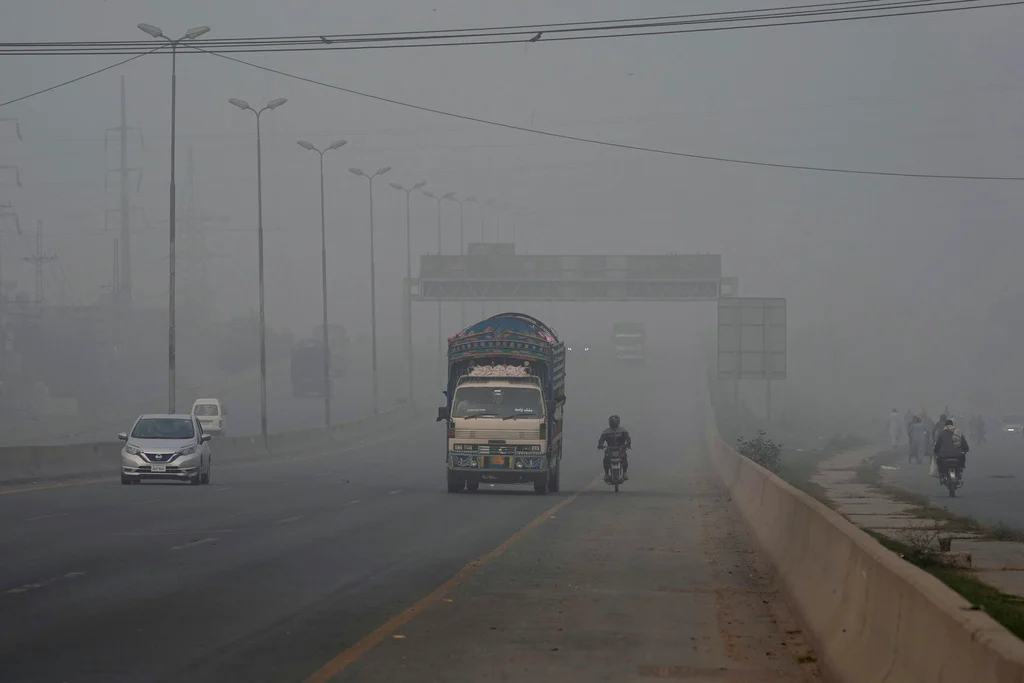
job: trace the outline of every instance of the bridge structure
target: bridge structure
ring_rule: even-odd
[[[665,302],[720,301],[737,297],[738,278],[722,276],[722,256],[717,254],[665,255],[526,255],[516,253],[514,243],[469,244],[466,255],[425,255],[420,258],[419,278],[405,278],[403,289],[403,325],[410,397],[413,383],[412,340],[412,303],[417,302],[435,302],[438,306],[438,345],[443,353],[444,343],[440,305],[445,302],[517,302]],[[755,376],[748,363],[744,378]]]

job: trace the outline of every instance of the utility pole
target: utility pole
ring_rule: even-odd
[[[42,246],[42,221],[37,219],[36,226],[36,250],[34,256],[24,257],[22,260],[33,264],[35,269],[34,298],[34,303],[38,310],[44,301],[44,288],[43,286],[44,274],[43,264],[56,261],[57,257],[53,254],[44,254]]]
[[[6,370],[6,361],[7,333],[5,323],[6,301],[6,296],[2,292],[2,269],[0,269],[0,378]],[[17,235],[23,235],[18,216],[14,211],[10,202],[0,204],[0,229],[6,228],[6,218],[13,218]],[[2,264],[2,249],[0,249],[0,264]]]
[[[115,128],[107,129],[106,133],[115,132],[119,133],[120,161],[119,168],[110,170],[119,174],[120,200],[120,233],[119,240],[120,254],[118,260],[119,267],[117,297],[120,305],[130,304],[132,285],[131,262],[131,239],[129,197],[129,186],[130,172],[138,171],[136,193],[141,188],[142,168],[128,168],[128,130],[139,130],[140,144],[144,146],[141,130],[127,124],[125,78],[122,74],[120,81],[120,125]],[[105,135],[105,151],[107,146],[108,135]]]

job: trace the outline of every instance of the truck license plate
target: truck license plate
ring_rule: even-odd
[[[505,461],[505,457],[492,457],[490,462],[494,465],[504,465]]]
[[[152,467],[152,472],[157,473],[162,473],[166,472],[166,465],[162,464],[153,464]]]

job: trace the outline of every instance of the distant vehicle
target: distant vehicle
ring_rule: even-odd
[[[1000,431],[1003,436],[1012,437],[1017,437],[1024,434],[1024,416],[1020,415],[1006,415],[1001,418]]]
[[[224,436],[226,432],[226,422],[227,410],[220,400],[215,398],[200,398],[195,401],[192,407],[191,414],[198,419],[205,433],[217,436]]]
[[[615,350],[615,359],[621,361],[644,361],[646,357],[646,336],[644,324],[640,323],[621,322],[623,323],[614,323],[612,337]]]
[[[568,354],[572,354],[573,357],[580,358],[580,357],[587,358],[592,357],[592,350],[590,346],[584,345],[579,345],[577,346],[566,346],[565,349]]]
[[[188,481],[193,485],[210,484],[212,456],[209,444],[211,436],[204,433],[198,418],[189,414],[148,414],[138,417],[130,433],[118,433],[119,440],[126,442],[121,452],[121,481],[123,485],[140,483],[144,479]]]
[[[311,396],[323,396],[325,392],[324,363],[323,348],[322,343],[312,339],[300,341],[292,350],[290,364],[292,388],[294,397]]]

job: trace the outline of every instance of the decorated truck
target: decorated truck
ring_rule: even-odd
[[[552,329],[536,318],[521,313],[502,313],[471,325],[449,339],[446,405],[439,407],[437,420],[446,425],[446,463],[448,492],[477,491],[482,482],[508,484],[533,484],[536,494],[560,490],[560,465],[562,457],[563,409],[565,401],[565,347]]]

